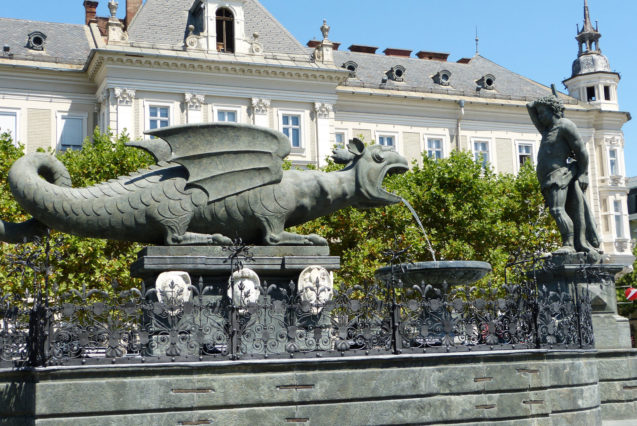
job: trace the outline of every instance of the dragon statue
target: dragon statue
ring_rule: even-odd
[[[409,168],[406,159],[391,149],[377,145],[365,146],[360,140],[352,139],[346,148],[333,151],[335,162],[346,165],[341,171],[332,172],[282,170],[283,161],[290,151],[290,142],[283,134],[268,129],[245,125],[218,123],[169,127],[148,132],[153,138],[128,144],[149,151],[157,161],[155,165],[128,175],[86,188],[71,188],[69,172],[54,156],[42,153],[28,154],[16,161],[10,170],[8,178],[11,190],[16,200],[34,218],[22,223],[0,222],[0,241],[16,243],[25,242],[45,233],[48,228],[85,237],[131,241],[162,245],[227,245],[237,236],[250,245],[327,245],[327,240],[317,235],[299,235],[285,231],[286,227],[298,225],[348,206],[369,208],[397,203],[400,198],[382,189],[382,182],[387,173],[403,173]]]

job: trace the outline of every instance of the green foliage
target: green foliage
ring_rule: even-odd
[[[636,316],[637,312],[637,302],[631,302],[626,300],[625,289],[630,287],[637,288],[637,259],[633,265],[633,271],[630,273],[623,276],[616,281],[617,292],[618,310],[620,314],[626,317]],[[633,250],[632,254],[637,258],[637,245]]]
[[[385,188],[403,197],[414,207],[428,233],[438,260],[480,260],[490,262],[495,270],[492,279],[502,281],[505,266],[511,255],[552,250],[558,246],[559,234],[550,215],[546,211],[533,166],[527,163],[517,176],[496,174],[475,162],[469,153],[453,152],[449,158],[435,161],[424,155],[422,166],[416,165],[406,174],[385,178]],[[361,283],[371,279],[375,269],[388,263],[382,253],[390,247],[396,237],[401,247],[409,247],[415,261],[432,260],[424,237],[407,208],[403,204],[365,211],[348,208],[298,227],[299,233],[318,233],[330,241],[331,253],[342,257],[341,279],[345,282]],[[330,164],[327,169],[337,169],[336,165]]]
[[[135,286],[139,283],[130,277],[129,268],[141,246],[135,243],[83,238],[70,235],[53,232],[52,238],[59,239],[62,256],[52,259],[53,274],[51,280],[57,283],[59,292],[64,292],[71,288],[82,288],[83,284],[88,289],[96,289],[111,291],[112,280],[117,280],[121,285],[121,289]],[[111,132],[102,134],[97,127],[92,138],[85,141],[82,150],[57,153],[57,157],[61,160],[70,172],[74,186],[78,187],[91,185],[127,174],[153,163],[151,156],[139,149],[126,147],[127,137],[122,135],[114,140]],[[6,221],[19,222],[28,218],[13,199],[6,181],[8,171],[13,162],[22,155],[22,147],[14,147],[9,135],[1,135],[0,140],[0,176],[2,180],[3,189],[0,195],[0,217]],[[25,290],[19,275],[8,271],[4,265],[0,270],[1,287],[19,292]],[[19,246],[3,243],[0,247],[0,256],[5,259],[15,255],[21,250]]]

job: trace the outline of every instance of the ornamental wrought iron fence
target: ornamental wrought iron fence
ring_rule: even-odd
[[[205,284],[203,277],[195,277],[194,284],[185,288],[174,283],[162,289],[142,288],[109,293],[96,290],[74,289],[55,297],[51,296],[55,284],[49,282],[50,260],[56,251],[55,244],[45,241],[8,260],[7,267],[26,276],[25,269],[46,277],[23,283],[34,290],[26,295],[0,294],[0,366],[38,366],[116,363],[144,363],[265,358],[333,357],[419,353],[435,353],[548,348],[588,349],[594,346],[590,297],[585,286],[560,282],[553,285],[539,284],[536,274],[552,269],[552,264],[535,259],[510,263],[505,284],[498,286],[458,286],[449,282],[437,287],[426,283],[404,287],[398,265],[390,282],[374,282],[337,289],[326,288],[319,280],[302,291],[314,293],[314,297],[302,297],[294,280],[285,285],[259,284],[258,298],[250,298],[249,290],[231,281],[222,288],[217,284]],[[238,244],[227,248],[228,276],[250,263],[250,248]],[[579,283],[600,280],[582,264]],[[394,251],[389,257],[396,263],[400,257]]]

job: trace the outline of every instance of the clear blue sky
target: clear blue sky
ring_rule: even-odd
[[[327,19],[331,28],[330,39],[342,43],[345,48],[351,44],[361,44],[377,46],[383,50],[388,47],[447,52],[452,61],[475,54],[475,32],[477,26],[480,40],[479,49],[481,55],[513,71],[546,85],[556,83],[559,90],[566,91],[560,81],[570,77],[571,65],[577,54],[576,25],[583,23],[583,0],[413,0],[391,1],[369,0],[261,0],[262,4],[303,44],[313,38],[319,38],[322,19]],[[601,34],[600,47],[611,63],[611,68],[621,74],[619,93],[620,110],[631,112],[636,117],[624,126],[626,145],[625,153],[627,176],[637,176],[637,63],[637,53],[634,47],[636,39],[634,22],[637,17],[637,0],[589,0],[591,19],[598,21]],[[83,0],[34,0],[22,1],[2,0],[1,17],[73,23],[84,23]],[[107,0],[101,0],[98,12],[100,16],[108,16]],[[120,18],[124,15],[125,0],[120,0]]]

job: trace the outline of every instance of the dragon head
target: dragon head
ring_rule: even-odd
[[[408,169],[408,163],[406,158],[390,148],[379,145],[365,146],[361,140],[355,138],[349,142],[346,149],[340,149],[334,150],[333,159],[337,164],[346,164],[344,171],[351,170],[355,175],[356,192],[361,195],[353,206],[360,208],[372,208],[397,203],[401,201],[400,197],[387,191],[383,187],[383,180],[388,174],[405,173]]]

